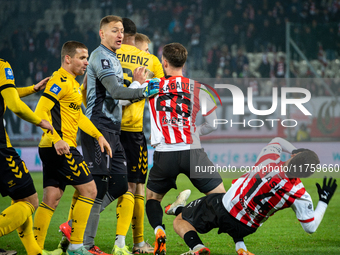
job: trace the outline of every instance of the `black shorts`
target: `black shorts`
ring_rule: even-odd
[[[99,145],[96,139],[81,131],[81,141],[83,153],[86,162],[93,175],[102,175],[109,176],[113,174],[127,174],[126,159],[124,149],[120,141],[120,138],[118,132],[115,133],[102,130],[99,130],[103,135],[107,141],[110,145],[112,150],[112,158],[109,157],[106,152],[102,153]]]
[[[46,148],[39,148],[39,155],[42,161],[43,167],[43,187],[56,186],[63,190],[65,190],[66,185],[79,185],[87,183],[93,180],[92,174],[86,164],[83,157],[77,149],[73,147],[70,148],[70,155],[65,155],[59,156],[56,151],[54,147],[50,147]]]
[[[203,149],[194,149],[192,150],[188,150],[168,152],[160,152],[156,151],[154,152],[153,161],[154,161],[153,166],[150,171],[147,184],[147,188],[154,192],[160,194],[164,194],[168,192],[171,188],[177,189],[176,182],[177,176],[181,173],[185,174],[190,180],[195,187],[202,193],[206,193],[214,189],[221,183],[222,183],[222,179],[219,173],[215,172],[208,177],[210,178],[190,178],[190,171],[192,171],[193,166],[193,162],[198,165],[213,165],[207,156]]]
[[[10,196],[14,200],[22,199],[32,195],[36,193],[32,178],[31,177],[29,171],[26,167],[25,163],[21,159],[17,152],[11,147],[9,148],[1,148],[0,151],[0,192],[3,197]]]
[[[127,160],[127,165],[128,181],[134,183],[145,183],[148,167],[148,156],[147,145],[145,137],[143,132],[131,132],[121,131],[120,139],[125,151]]]
[[[182,218],[190,223],[198,232],[203,234],[208,232],[215,228],[219,228],[218,234],[223,233],[228,233],[236,242],[242,240],[246,236],[253,233],[258,229],[252,228],[241,222],[229,214],[222,203],[222,199],[225,193],[213,194],[197,199],[191,202],[184,207],[182,211]]]

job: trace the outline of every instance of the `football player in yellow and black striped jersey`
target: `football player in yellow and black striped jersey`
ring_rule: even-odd
[[[43,251],[39,246],[34,238],[32,227],[33,227],[32,214],[38,206],[39,200],[30,174],[24,163],[11,144],[4,126],[4,114],[7,106],[11,110],[18,116],[23,119],[42,128],[46,128],[49,131],[53,131],[53,128],[47,120],[43,120],[32,111],[20,98],[32,94],[45,87],[48,77],[37,84],[27,87],[16,89],[14,75],[10,64],[4,60],[0,58],[0,176],[0,192],[2,196],[10,196],[12,199],[12,205],[7,208],[1,213],[0,222],[0,237],[9,233],[16,229],[20,235],[21,240],[28,254],[33,255],[42,254],[46,255],[51,254],[59,255],[61,250],[57,250],[53,252]]]
[[[68,255],[79,254],[89,254],[83,245],[83,238],[86,225],[97,191],[93,178],[82,156],[76,148],[76,139],[78,127],[88,134],[97,139],[102,152],[106,149],[108,155],[112,156],[111,149],[109,145],[103,136],[88,118],[83,114],[81,109],[82,97],[79,83],[74,79],[78,75],[83,75],[88,64],[88,52],[87,48],[84,44],[70,40],[63,45],[61,53],[62,64],[60,69],[53,74],[47,85],[44,93],[39,101],[35,111],[37,115],[48,119],[52,124],[55,130],[53,134],[44,133],[39,145],[39,154],[43,164],[44,180],[43,178],[44,194],[43,201],[39,206],[35,215],[34,228],[34,234],[37,238],[38,244],[43,248],[48,227],[53,214],[65,189],[66,185],[71,185],[76,189],[69,216],[72,220],[72,232],[70,238],[70,244],[67,251]]]
[[[145,99],[138,102],[124,106],[121,125],[121,134],[120,138],[126,154],[128,175],[128,191],[118,199],[117,208],[117,216],[116,239],[115,246],[124,247],[125,243],[125,238],[131,222],[134,240],[133,253],[153,253],[153,247],[144,241],[144,187],[148,168],[147,157],[147,146],[145,137],[143,131],[143,118]],[[143,65],[155,75],[153,77],[160,78],[164,76],[162,65],[157,57],[135,47],[136,26],[129,18],[123,18],[124,36],[122,47],[116,52],[122,66],[124,74],[124,85],[129,87],[132,82],[132,75],[135,69]],[[104,197],[103,206],[107,203],[108,199]],[[125,101],[119,101],[124,104]]]

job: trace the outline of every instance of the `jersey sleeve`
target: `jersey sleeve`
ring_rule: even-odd
[[[0,93],[1,91],[1,90],[10,86],[13,87],[15,87],[15,81],[13,72],[11,67],[9,63],[7,62],[2,61],[1,63],[0,76]]]
[[[154,55],[152,55],[153,57],[153,61],[154,65],[153,66],[153,70],[150,70],[154,72],[154,76],[157,78],[161,78],[164,77],[164,73],[162,65],[158,58]]]
[[[19,97],[19,95],[15,87],[7,87],[4,89],[2,89],[6,86],[2,86],[1,89],[1,94],[5,102],[5,103],[11,111],[12,111],[18,116],[24,120],[36,125],[37,125],[41,122],[41,118],[35,114],[34,113]]]
[[[303,223],[307,223],[313,221],[314,219],[314,212],[313,203],[310,195],[306,190],[305,192],[300,198],[296,198],[294,202],[291,206],[291,207],[295,213],[298,220]]]
[[[69,89],[69,88],[66,84],[68,83],[64,83],[62,86],[60,83],[60,81],[57,76],[54,76],[47,84],[43,94],[43,96],[48,98],[56,103],[58,101],[66,95]]]
[[[282,152],[282,148],[280,144],[278,143],[269,143],[268,145],[263,148],[257,158],[256,163],[257,164],[258,164],[269,158],[275,160],[280,161],[280,157]]]
[[[48,114],[51,110],[57,101],[55,98],[44,93],[41,97],[36,107],[35,112],[38,116],[42,118],[42,119],[49,120],[49,116]],[[54,128],[53,133],[52,135],[51,132],[47,133],[47,132],[48,131],[43,129],[45,134],[51,139],[54,144],[59,141],[61,140],[61,138],[57,131]],[[50,123],[51,125],[53,124],[51,123]]]
[[[106,77],[110,76],[115,75],[113,67],[113,64],[111,60],[105,56],[100,54],[100,52],[96,52],[91,61],[91,67],[96,74],[98,79],[101,81]]]
[[[17,88],[18,93],[20,98],[30,95],[34,93],[36,93],[36,91],[34,89],[34,85],[30,85],[32,86],[22,87]]]

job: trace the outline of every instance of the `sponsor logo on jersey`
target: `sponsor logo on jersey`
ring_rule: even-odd
[[[5,71],[6,79],[10,80],[14,80],[14,77],[13,72],[11,68],[5,68]]]
[[[61,89],[57,84],[53,84],[51,88],[50,87],[50,91],[56,95],[58,95],[61,90]]]
[[[80,109],[80,106],[75,103],[70,103],[69,108],[71,108],[77,111],[81,110]]]
[[[105,59],[101,59],[102,68],[105,69],[109,69],[110,68],[110,64],[109,60]]]

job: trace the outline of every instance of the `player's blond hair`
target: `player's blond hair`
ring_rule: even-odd
[[[146,42],[148,44],[152,43],[151,42],[151,41],[147,35],[141,33],[137,33],[135,37],[135,43],[141,43]]]
[[[121,22],[123,25],[123,21],[121,17],[119,16],[112,15],[108,15],[101,19],[100,24],[100,28],[101,30],[103,26],[112,22]]]

